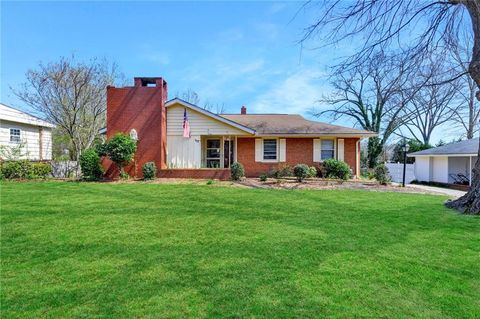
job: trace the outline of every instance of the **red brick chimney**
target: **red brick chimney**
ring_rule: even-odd
[[[247,114],[247,108],[244,106],[242,106],[241,109],[241,114],[243,115]]]
[[[167,83],[162,77],[136,77],[134,80],[134,86],[117,88],[111,86],[107,87],[107,138],[110,138],[119,132],[129,134],[134,129],[137,133],[138,138],[137,143],[137,149],[134,162],[125,169],[131,176],[142,177],[142,167],[145,162],[154,161],[158,169],[162,169],[166,168],[166,118],[165,103],[167,99]],[[105,161],[106,175],[112,178],[119,173],[111,162]]]

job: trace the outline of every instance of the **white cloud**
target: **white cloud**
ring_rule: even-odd
[[[324,80],[325,74],[319,71],[308,69],[301,69],[289,75],[279,83],[274,83],[270,89],[259,95],[256,99],[251,102],[250,109],[256,113],[288,113],[292,114],[296,113],[303,114],[307,114],[317,103],[317,102],[328,89]]]

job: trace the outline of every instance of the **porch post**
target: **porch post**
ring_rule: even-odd
[[[469,186],[471,186],[472,180],[472,156],[470,156],[469,159]]]

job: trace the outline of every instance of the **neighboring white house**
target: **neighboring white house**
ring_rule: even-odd
[[[472,170],[477,160],[479,144],[479,139],[475,138],[442,146],[408,154],[409,157],[415,157],[415,175],[417,180],[422,181],[428,181],[455,184],[464,184],[471,185],[472,175]]]
[[[0,146],[4,149],[16,149],[21,148],[21,158],[32,160],[52,160],[52,129],[54,125],[38,118],[8,106],[0,103]]]

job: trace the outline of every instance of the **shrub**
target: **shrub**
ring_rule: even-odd
[[[376,166],[374,170],[374,176],[375,178],[380,184],[385,185],[389,183],[390,181],[389,172],[387,167],[383,164],[380,164]]]
[[[33,174],[32,163],[27,160],[21,160],[17,161],[10,161],[4,162],[1,168],[3,177],[7,179],[13,179],[18,178],[23,179],[28,178],[32,178]]]
[[[97,180],[101,178],[103,174],[103,169],[100,163],[100,157],[95,149],[86,149],[80,156],[80,165],[83,176],[84,179],[89,180]]]
[[[34,163],[32,166],[32,176],[35,178],[46,178],[51,174],[52,170],[51,164],[49,163]]]
[[[268,174],[262,174],[259,176],[259,180],[262,182],[268,181],[267,180],[268,176],[266,175]]]
[[[297,181],[302,182],[308,175],[309,168],[307,165],[303,164],[297,164],[294,168],[293,172],[295,177],[297,178]]]
[[[232,180],[239,180],[246,175],[245,174],[244,168],[242,164],[238,162],[234,162],[231,166],[231,176]]]
[[[107,146],[105,148],[108,156],[117,166],[120,170],[120,177],[125,178],[124,166],[128,164],[133,158],[137,147],[135,140],[128,135],[122,133],[118,133],[107,142]]]
[[[104,143],[100,143],[95,145],[95,150],[100,157],[109,155],[108,154],[108,144]]]
[[[157,170],[156,166],[154,162],[148,162],[144,164],[142,169],[143,173],[143,176],[145,180],[150,180],[155,178],[157,171]]]
[[[214,184],[214,180],[210,180],[212,179],[208,180],[206,184],[209,185],[213,185]]]
[[[316,168],[312,166],[313,167],[309,167],[308,172],[308,173],[307,177],[309,178],[313,178],[317,176],[317,170]]]
[[[349,167],[345,162],[333,159],[328,159],[323,163],[324,165],[326,176],[328,178],[333,178],[338,179],[347,180],[352,177],[352,175]]]

